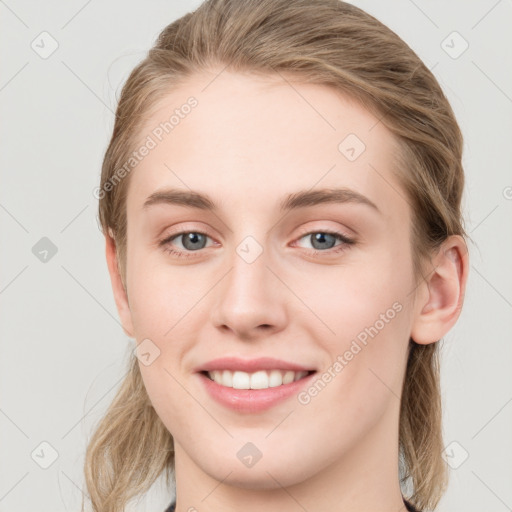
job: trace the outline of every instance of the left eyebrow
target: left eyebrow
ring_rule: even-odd
[[[216,211],[217,207],[213,201],[206,195],[191,191],[187,191],[176,189],[164,189],[166,190],[157,191],[148,196],[143,205],[144,209],[156,204],[175,204],[205,210]]]
[[[377,212],[381,213],[377,205],[368,198],[353,189],[345,188],[328,188],[324,189],[301,191],[291,194],[281,203],[280,210],[285,211],[328,203],[352,203],[365,205],[370,207]]]
[[[354,190],[346,188],[331,188],[325,189],[299,191],[288,195],[280,204],[279,208],[281,212],[318,205],[332,203],[352,203],[365,205],[380,213],[380,211],[376,204],[365,196]],[[201,193],[176,189],[165,189],[151,194],[145,201],[143,205],[144,209],[156,204],[173,204],[205,210],[214,212],[218,211],[218,207],[210,197]]]

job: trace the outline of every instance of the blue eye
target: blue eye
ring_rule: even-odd
[[[159,242],[165,252],[179,258],[184,257],[193,257],[195,252],[200,252],[200,250],[206,248],[206,241],[210,238],[207,234],[197,231],[192,231],[188,232],[181,232],[170,236]],[[310,231],[302,235],[299,239],[300,240],[309,238],[312,247],[311,249],[315,255],[323,253],[331,254],[340,252],[347,249],[349,245],[353,244],[356,242],[341,233],[329,231]],[[182,247],[175,248],[175,242],[180,240]],[[336,241],[342,242],[336,246]]]
[[[159,245],[164,246],[164,250],[169,253],[179,257],[189,257],[188,252],[194,252],[204,248],[206,239],[209,238],[205,233],[193,231],[191,232],[182,232],[171,236],[162,241]],[[182,245],[185,251],[172,249],[171,242],[177,239],[181,239]]]
[[[207,235],[197,232],[188,232],[186,233],[182,233],[175,238],[181,239],[182,244],[185,249],[193,251],[204,248]]]
[[[305,234],[299,239],[309,239],[315,254],[321,252],[338,252],[346,249],[346,246],[355,243],[353,240],[340,233],[328,231],[313,231]],[[335,245],[336,241],[337,240],[342,243],[337,246]],[[334,251],[330,251],[335,247],[337,247]]]

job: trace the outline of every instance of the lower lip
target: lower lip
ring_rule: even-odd
[[[213,399],[222,405],[239,412],[260,412],[268,409],[295,395],[305,386],[310,383],[312,378],[317,373],[314,372],[303,378],[288,384],[264,389],[236,389],[220,385],[202,373],[198,373],[207,391]]]

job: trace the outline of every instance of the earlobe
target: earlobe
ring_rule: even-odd
[[[108,234],[105,235],[106,243],[106,258],[111,281],[112,288],[116,305],[123,329],[127,336],[133,338],[133,327],[131,313],[129,306],[127,294],[122,281],[119,269],[115,241],[113,237]]]
[[[433,267],[420,287],[418,294],[419,299],[416,303],[417,308],[414,319],[411,334],[412,339],[419,344],[428,344],[438,341],[451,329],[458,319],[463,304],[469,266],[469,260],[467,247],[463,238],[458,235],[453,235],[444,242],[433,260]]]

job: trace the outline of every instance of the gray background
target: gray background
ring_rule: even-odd
[[[97,201],[91,193],[98,183],[101,161],[111,133],[116,102],[122,83],[165,25],[199,5],[199,1],[45,1],[1,0],[0,63],[1,153],[0,219],[3,239],[0,255],[0,436],[0,512],[79,510],[83,486],[82,461],[91,426],[101,417],[121,380],[131,344],[119,326],[104,257],[104,244],[97,224]],[[512,4],[510,0],[451,1],[403,0],[359,0],[352,2],[371,13],[399,34],[434,72],[450,100],[464,133],[467,185],[464,206],[467,228],[476,245],[470,245],[471,267],[463,314],[443,343],[443,393],[446,458],[452,467],[450,487],[438,510],[442,512],[502,512],[512,509],[512,228],[512,181],[510,148],[512,131]],[[157,486],[138,504],[137,510],[163,510],[171,498]],[[47,31],[58,44],[56,52],[44,59],[39,54],[52,48]],[[58,252],[45,254],[43,237],[50,239]],[[58,458],[46,469],[40,467],[51,463],[54,449]],[[470,47],[459,55],[466,40]]]

